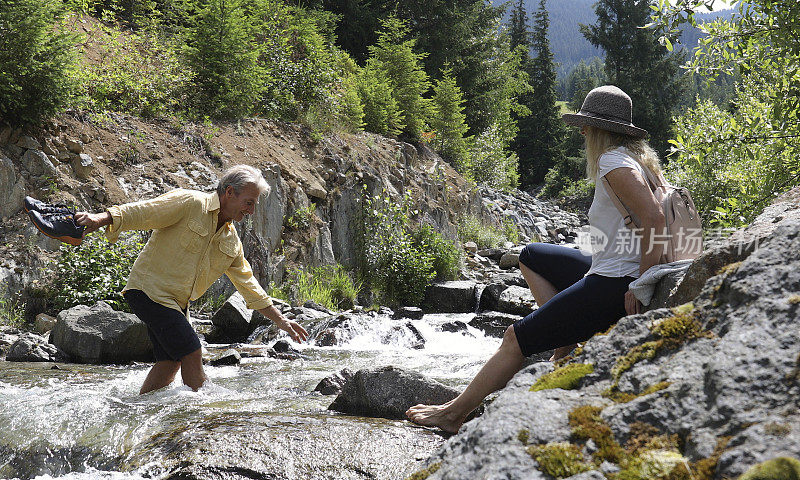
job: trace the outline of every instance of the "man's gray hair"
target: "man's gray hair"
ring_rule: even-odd
[[[239,194],[249,184],[255,185],[259,190],[261,194],[269,195],[270,191],[270,187],[259,170],[249,165],[236,165],[226,170],[223,174],[218,183],[216,190],[219,196],[223,196],[229,186],[233,187],[234,193]]]

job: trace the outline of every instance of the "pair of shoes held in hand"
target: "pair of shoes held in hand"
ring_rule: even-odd
[[[30,197],[25,197],[24,202],[24,207],[34,225],[40,231],[47,236],[71,245],[76,246],[82,243],[85,227],[76,224],[74,218],[75,211],[62,204],[49,204]]]

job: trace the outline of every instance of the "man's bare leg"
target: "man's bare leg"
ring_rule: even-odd
[[[519,268],[536,301],[537,305],[541,306],[558,293],[558,290],[548,281],[543,277],[521,263],[520,262]],[[555,349],[553,354],[549,360],[554,361],[567,356],[577,345],[577,344],[560,347]]]
[[[204,372],[202,364],[202,349],[198,349],[193,352],[181,358],[181,375],[184,384],[196,391],[201,387],[207,378]]]
[[[170,385],[173,381],[178,371],[181,366],[181,362],[168,360],[156,362],[149,372],[140,390],[140,394],[144,394],[164,387]]]
[[[525,358],[522,354],[512,326],[507,328],[500,347],[461,394],[451,401],[442,405],[417,405],[408,409],[405,414],[412,421],[421,425],[438,427],[445,431],[453,433],[457,432],[469,414],[491,393],[504,387],[508,382],[521,368]]]

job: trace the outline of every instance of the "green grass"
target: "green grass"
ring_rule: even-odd
[[[560,109],[560,114],[562,115],[568,113],[576,113],[571,109],[569,107],[566,101],[557,101],[556,104]]]

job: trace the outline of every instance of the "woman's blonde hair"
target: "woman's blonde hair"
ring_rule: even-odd
[[[598,162],[601,155],[620,146],[624,147],[629,150],[637,161],[657,177],[663,176],[658,155],[645,139],[637,138],[628,135],[612,132],[591,126],[585,126],[586,154],[587,160],[586,171],[588,180],[595,181],[598,169]]]

